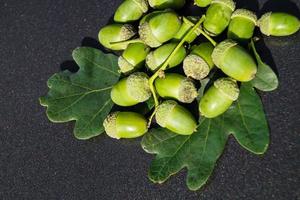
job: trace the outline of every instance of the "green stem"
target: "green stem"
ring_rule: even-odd
[[[151,116],[150,115],[149,124],[150,124],[156,112],[157,108],[159,104],[158,98],[154,87],[154,82],[161,72],[165,70],[168,66],[170,61],[185,42],[190,35],[199,27],[204,20],[206,16],[202,16],[201,18],[190,30],[183,38],[176,47],[166,60],[158,70],[150,77],[149,81],[150,89],[152,93],[154,99],[155,105],[155,109]]]
[[[135,39],[129,40],[117,42],[113,42],[109,43],[112,45],[110,46],[119,45],[123,45],[121,44],[127,45],[133,43],[145,43],[139,38]]]
[[[152,120],[155,115],[157,111],[158,106],[157,108],[156,106],[150,117],[148,123],[148,128],[151,126]]]
[[[201,29],[199,30],[202,35],[211,42],[212,45],[215,46],[217,45],[217,41],[216,43],[209,35],[204,32],[206,31],[204,31]]]

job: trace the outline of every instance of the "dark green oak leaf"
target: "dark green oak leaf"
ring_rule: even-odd
[[[262,91],[272,91],[278,88],[279,83],[278,78],[274,71],[271,68],[271,67],[264,63],[261,59],[259,55],[256,50],[253,40],[251,40],[250,46],[256,58],[258,66],[256,76],[251,82],[254,87]]]
[[[145,135],[142,141],[142,146],[145,151],[157,155],[151,164],[149,173],[149,177],[153,182],[162,183],[172,175],[176,173],[186,166],[188,170],[187,181],[188,188],[195,191],[205,184],[213,170],[215,163],[220,155],[221,155],[227,140],[227,134],[224,133],[223,128],[222,117],[212,119],[202,119],[197,132],[189,136],[184,136],[172,133],[166,129],[161,128],[149,130],[151,131]]]
[[[53,122],[66,122],[76,120],[74,131],[75,137],[79,139],[88,139],[104,132],[104,129],[102,125],[103,121],[110,111],[113,105],[110,96],[110,91],[112,87],[118,80],[120,75],[118,71],[117,56],[110,54],[105,54],[99,50],[87,47],[82,47],[74,50],[72,55],[80,70],[77,73],[73,73],[66,71],[54,74],[48,81],[49,91],[47,95],[40,98],[40,104],[47,107],[47,117]]]
[[[154,98],[152,97],[150,98],[145,102],[148,110],[150,110],[148,111],[152,110],[155,106]]]
[[[224,122],[226,129],[227,133],[232,133],[239,143],[243,147],[253,153],[258,154],[263,154],[267,150],[269,142],[269,130],[268,125],[261,100],[257,93],[250,83],[242,83],[240,90],[240,97],[235,103],[224,115]]]
[[[163,128],[151,129],[144,137],[141,144],[145,151],[152,154],[156,154],[156,158],[152,161],[149,172],[149,179],[156,183],[161,183],[177,172],[186,167],[188,172],[186,181],[189,189],[196,190],[202,187],[207,181],[213,171],[216,162],[222,153],[224,149],[228,136],[232,134],[236,137],[240,144],[252,152],[259,154],[265,152],[269,142],[267,123],[262,109],[262,105],[259,97],[252,87],[250,83],[243,83],[241,87],[241,94],[239,100],[224,114],[216,118],[211,119],[201,118],[197,132],[189,136],[184,136],[178,135]]]
[[[222,120],[218,118],[216,119],[203,119],[200,123],[197,132],[189,136],[184,136],[172,133],[172,132],[162,128],[155,129],[151,129],[150,132],[145,135],[142,141],[142,146],[145,151],[152,154],[157,154],[150,167],[149,176],[150,180],[156,183],[161,183],[168,179],[171,175],[176,173],[186,166],[188,170],[187,181],[188,188],[195,191],[205,184],[213,170],[215,163],[219,157],[221,155],[227,140],[227,135],[222,131],[223,127]]]

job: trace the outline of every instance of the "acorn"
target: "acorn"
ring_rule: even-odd
[[[103,124],[104,128],[105,128],[106,134],[112,138],[118,139],[123,138],[134,138],[139,137],[145,134],[148,130],[147,125],[147,121],[143,115],[137,113],[131,112],[115,112],[108,115]]]
[[[213,0],[194,0],[194,4],[199,7],[206,7],[210,5],[212,1]]]
[[[257,67],[256,63],[250,54],[242,47],[236,42],[230,39],[227,39],[218,44],[213,51],[212,55],[212,59],[215,65],[219,68],[227,75],[237,80],[242,82],[246,82],[252,80],[255,76],[257,71]]]
[[[193,115],[185,108],[177,103],[176,101],[172,100],[167,100],[158,106],[157,111],[155,116],[156,120],[156,121],[161,127],[166,128],[175,133],[182,135],[190,135],[196,131],[197,125],[196,121]]]
[[[244,9],[238,9],[233,12],[231,19],[228,29],[227,36],[228,38],[240,41],[246,41],[252,38],[256,24],[257,24],[257,17],[254,12]]]
[[[146,58],[146,65],[150,70],[155,71],[163,64],[173,51],[176,47],[179,44],[175,42],[171,42],[173,43],[168,43],[161,46],[148,54]],[[182,45],[172,58],[169,63],[168,68],[170,68],[174,67],[178,65],[182,62],[186,55],[186,51],[184,47]]]
[[[206,17],[203,23],[204,31],[208,34],[212,36],[216,36],[222,33],[226,28],[229,24],[232,13],[235,9],[235,4],[233,0],[212,0],[211,4],[208,8],[206,12]]]
[[[177,100],[183,103],[191,103],[197,97],[198,93],[193,81],[184,76],[180,74],[172,73],[167,73],[163,76],[165,77],[157,78],[155,81],[155,87],[156,91],[160,97],[165,98],[172,98]]]
[[[185,4],[186,3],[185,0],[148,0],[150,6],[155,9],[165,9],[167,8],[178,9],[182,8]]]
[[[139,33],[140,37],[144,42],[144,43],[153,48],[156,47],[160,46],[164,43],[173,38],[176,33],[177,33],[181,26],[181,21],[178,16],[174,11],[169,10],[165,10],[163,11],[157,11],[153,13],[151,13],[145,16],[141,21],[139,28]]]
[[[239,89],[237,84],[235,80],[231,78],[220,78],[214,82],[213,86],[212,86],[206,91],[204,95],[201,99],[199,105],[199,110],[201,115],[207,118],[213,118],[218,116],[226,112],[233,102],[237,100],[239,95]]]
[[[151,97],[151,93],[149,85],[148,77],[145,73],[141,72],[135,72],[129,76],[120,80],[119,82],[114,85],[111,91],[111,98],[114,103],[120,106],[132,106],[142,102],[146,101]]]
[[[214,67],[214,64],[211,56],[214,49],[214,47],[210,42],[206,42],[199,45],[193,46],[192,49],[191,53],[185,58],[183,62],[183,66],[184,72],[187,76],[197,80],[201,80],[207,76],[212,68]]]
[[[195,24],[200,19],[197,17],[193,16],[189,16],[187,17],[183,17],[183,21],[179,30],[175,35],[173,38],[174,41],[179,41],[183,39],[184,37]],[[198,27],[186,40],[185,42],[190,43],[192,43],[201,33],[201,27]]]
[[[126,49],[127,45],[122,43],[113,45],[112,43],[116,42],[120,42],[128,40],[133,37],[136,33],[136,32],[133,26],[129,24],[111,24],[102,28],[99,32],[98,37],[101,44],[105,47],[112,50],[122,50]]]
[[[130,44],[129,44],[118,60],[118,64],[121,72],[127,74],[132,72],[140,68],[144,65],[146,57],[148,54],[150,50],[150,48],[146,45],[142,43],[132,43]]]
[[[141,18],[144,13],[147,13],[149,5],[148,4],[147,0],[125,0],[117,9],[114,15],[114,21],[123,23],[135,21]]]
[[[299,30],[300,26],[300,22],[298,18],[294,16],[287,13],[277,12],[268,12],[261,17],[258,22],[258,27],[259,25],[261,32],[265,35],[270,36],[286,36],[291,35],[295,33]]]

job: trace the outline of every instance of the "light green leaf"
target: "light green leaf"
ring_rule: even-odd
[[[269,130],[262,103],[260,98],[250,83],[243,83],[241,86],[240,96],[235,105],[230,108],[224,115],[224,123],[228,132],[233,134],[241,146],[242,146],[253,153],[258,154],[263,154],[266,150],[268,146],[269,142]]]
[[[117,57],[111,54],[105,54],[97,49],[85,47],[74,49],[73,53],[73,57],[80,68],[77,73],[72,73],[65,71],[54,74],[48,81],[49,93],[45,96],[40,98],[40,104],[47,107],[47,117],[53,122],[66,122],[74,120],[76,121],[74,132],[76,138],[81,139],[88,139],[104,132],[102,124],[105,118],[111,110],[113,103],[110,98],[110,91],[112,87],[118,80],[120,75],[118,71]]]
[[[241,87],[241,91],[239,99],[226,113],[216,118],[210,119],[202,118],[199,125],[197,132],[189,136],[181,136],[162,128],[152,129],[145,135],[142,141],[142,146],[145,151],[152,154],[157,154],[150,167],[149,178],[156,183],[161,183],[177,172],[186,167],[188,171],[187,180],[187,185],[189,189],[196,190],[200,188],[206,183],[212,172],[216,162],[222,153],[229,134],[233,134],[240,144],[251,152],[258,154],[264,153],[268,147],[269,139],[267,122],[262,108],[262,104],[259,97],[253,88],[250,83],[243,83]]]
[[[256,76],[251,82],[254,87],[262,91],[272,91],[278,88],[279,82],[277,76],[270,66],[269,66],[262,61],[259,55],[256,50],[253,40],[252,39],[250,45],[255,56],[258,64],[258,67]]]

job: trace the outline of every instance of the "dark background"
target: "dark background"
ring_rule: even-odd
[[[45,109],[38,104],[38,97],[47,93],[46,81],[54,73],[73,63],[63,61],[71,60],[71,50],[82,45],[93,46],[97,45],[92,38],[97,38],[98,30],[108,22],[121,0],[25,0],[0,0],[0,133],[0,199],[101,199],[105,200],[134,199],[158,200],[193,199],[217,200],[256,199],[296,200],[300,198],[299,182],[300,166],[299,160],[300,100],[299,96],[300,86],[300,32],[292,36],[283,38],[265,38],[259,44],[259,51],[266,62],[277,69],[280,79],[280,88],[274,92],[261,94],[270,126],[271,142],[269,149],[264,156],[256,156],[242,149],[232,137],[230,139],[223,155],[219,161],[213,174],[207,185],[197,192],[188,191],[185,185],[185,171],[171,177],[165,184],[159,185],[151,183],[147,177],[147,170],[153,156],[145,153],[140,147],[138,141],[114,140],[103,135],[88,141],[77,141],[72,134],[73,123],[57,124],[50,123],[45,114]],[[255,1],[238,1],[238,7],[246,7],[261,13],[270,10],[284,10],[299,16],[300,0],[289,1],[285,0]]]

